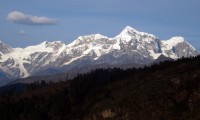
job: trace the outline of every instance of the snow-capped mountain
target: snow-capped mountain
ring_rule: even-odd
[[[185,57],[196,56],[198,53],[196,49],[181,37],[174,37],[168,40],[161,40],[157,37],[151,34],[140,32],[128,26],[123,29],[123,30],[120,34],[112,38],[107,37],[99,34],[95,34],[83,36],[79,37],[71,43],[67,45],[60,41],[50,42],[46,41],[40,44],[23,48],[12,48],[5,44],[0,41],[0,71],[1,71],[15,78],[21,78],[43,73],[47,73],[48,70],[53,70],[58,72],[63,71],[67,72],[78,68],[86,70],[88,66],[101,66],[106,64],[108,66],[115,66],[130,65],[130,64],[139,66],[151,64],[153,62],[161,55],[172,59],[176,59],[181,57]]]

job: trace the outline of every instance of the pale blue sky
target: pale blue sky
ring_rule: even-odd
[[[126,26],[131,26],[137,30],[153,34],[162,39],[168,39],[174,36],[182,36],[200,51],[200,0],[130,0],[31,0],[0,0],[0,40],[14,47],[24,47],[30,45],[38,44],[44,41],[53,41],[60,40],[65,43],[69,43],[76,39],[78,36],[83,35],[99,33],[109,37],[113,37],[120,33],[121,30]],[[25,18],[17,17],[16,19],[16,14],[12,14],[8,20],[8,14],[17,11],[25,16]],[[46,17],[54,23],[45,24],[44,21],[38,20],[41,17]],[[36,21],[33,16],[38,16]]]

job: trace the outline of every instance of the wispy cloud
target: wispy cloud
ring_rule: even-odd
[[[25,14],[21,12],[17,11],[13,11],[11,12],[7,15],[7,19],[10,21],[14,22],[15,23],[29,25],[53,25],[57,23],[57,20],[55,19],[50,18],[42,16],[43,17],[36,16]]]
[[[20,30],[20,32],[19,30],[17,34],[23,36],[27,34],[26,31],[22,30]]]

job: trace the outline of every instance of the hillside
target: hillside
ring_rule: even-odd
[[[195,120],[200,119],[199,111],[200,111],[200,56],[195,57],[179,59],[175,61],[168,61],[157,64],[151,66],[138,69],[133,68],[125,70],[116,68],[110,69],[98,69],[85,74],[79,75],[72,80],[55,83],[46,83],[44,82],[27,85],[24,89],[15,93],[16,88],[15,85],[0,95],[0,120],[76,120]]]

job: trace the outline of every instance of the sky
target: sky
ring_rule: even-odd
[[[113,37],[119,34],[126,26],[130,26],[136,29],[136,30],[153,34],[162,40],[166,40],[176,36],[182,36],[200,52],[200,4],[200,0],[0,0],[0,40],[5,43],[13,47],[26,47],[26,46],[38,44],[44,41],[62,41],[67,44],[71,42],[80,36],[98,33],[109,37]]]

